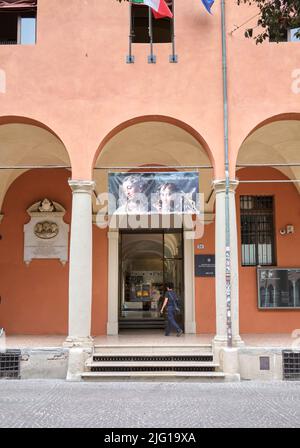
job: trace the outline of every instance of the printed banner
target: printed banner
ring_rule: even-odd
[[[113,173],[109,174],[109,215],[116,214],[122,215],[133,214],[141,215],[148,214],[199,214],[199,173],[195,172],[165,172],[151,173],[143,172],[141,173]]]

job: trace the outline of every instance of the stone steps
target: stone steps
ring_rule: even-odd
[[[218,364],[210,362],[196,362],[178,361],[172,362],[160,361],[156,362],[150,361],[145,361],[141,362],[137,361],[128,362],[122,361],[106,362],[102,362],[88,361],[85,366],[92,369],[99,368],[126,368],[130,369],[131,367],[144,369],[149,368],[177,368],[209,368],[214,369],[219,368]]]
[[[190,380],[199,382],[214,381],[225,381],[225,374],[221,372],[173,372],[168,372],[86,372],[81,375],[82,379],[88,381],[134,381],[163,381]]]
[[[159,344],[154,345],[150,344],[134,344],[112,345],[94,345],[93,355],[115,355],[113,356],[131,355],[140,356],[153,354],[160,355],[193,355],[199,355],[212,354],[212,346],[209,344],[188,344],[190,345],[182,344],[171,343],[169,344]]]
[[[85,362],[85,371],[82,375],[82,379],[86,381],[120,381],[124,380],[167,381],[185,380],[200,381],[225,381],[225,374],[220,371],[220,366],[214,361],[211,344],[197,344],[171,343],[155,345],[151,344],[100,345],[94,346],[92,356]]]

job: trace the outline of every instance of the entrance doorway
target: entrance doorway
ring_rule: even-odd
[[[181,313],[177,316],[178,322],[183,329],[184,319],[183,244],[183,231],[169,230],[155,232],[151,231],[125,232],[121,233],[120,244],[119,302],[119,329],[130,328],[134,329],[165,328],[165,317],[160,315],[160,311],[164,298],[165,286],[168,282],[172,283],[179,300]]]

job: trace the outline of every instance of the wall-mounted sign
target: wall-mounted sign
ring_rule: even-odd
[[[195,276],[198,277],[215,277],[215,255],[195,255]]]
[[[196,172],[154,172],[130,173],[113,173],[109,174],[109,214],[127,215],[130,214],[142,215],[153,214],[195,214],[199,212],[199,174]]]

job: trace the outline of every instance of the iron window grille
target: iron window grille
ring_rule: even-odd
[[[22,351],[18,350],[9,349],[0,354],[0,378],[10,378],[19,379],[20,377],[20,364],[21,352]]]
[[[242,261],[242,266],[256,266],[260,265],[265,266],[274,266],[276,262],[275,257],[274,230],[274,200],[272,196],[249,196],[245,195],[240,197],[241,227]]]
[[[300,381],[300,351],[290,350],[283,350],[282,354],[283,364],[283,379],[286,380]]]

